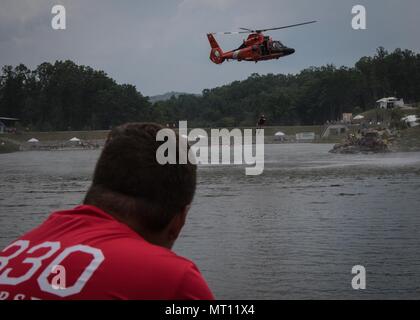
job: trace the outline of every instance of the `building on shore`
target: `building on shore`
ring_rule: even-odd
[[[0,117],[0,134],[11,132],[16,132],[16,124],[19,120],[20,119],[4,117]]]
[[[327,138],[332,136],[336,136],[346,134],[349,130],[349,126],[343,123],[339,123],[341,124],[332,124],[325,126],[325,127],[321,135],[322,138]]]
[[[376,101],[377,107],[377,108],[384,109],[391,109],[404,107],[405,104],[403,99],[399,99],[395,97],[386,97],[388,98],[383,98]]]
[[[296,133],[296,141],[299,142],[312,142],[314,141],[316,136],[314,132],[302,132],[300,133]]]
[[[415,127],[420,125],[420,118],[419,118],[415,115],[409,115],[407,116],[402,118],[401,121],[402,121],[409,127]]]

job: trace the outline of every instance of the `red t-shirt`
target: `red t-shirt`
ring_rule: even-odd
[[[190,261],[177,255],[170,250],[149,243],[127,226],[96,207],[83,205],[71,210],[53,213],[43,224],[23,236],[0,252],[0,300],[9,299],[157,299],[161,300],[172,299],[176,300],[197,299],[210,300],[214,298],[205,281],[195,265]]]

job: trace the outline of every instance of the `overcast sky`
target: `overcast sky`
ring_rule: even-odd
[[[309,66],[318,66],[329,63],[337,65],[353,65],[361,56],[372,55],[380,45],[391,51],[397,47],[412,49],[420,53],[419,29],[420,1],[415,0],[247,0],[22,0],[0,0],[0,65],[23,63],[32,68],[43,62],[68,59],[103,70],[120,83],[134,84],[143,95],[153,95],[171,91],[198,93],[205,89],[244,79],[252,73],[295,73]],[[287,46],[297,49],[294,55],[278,60],[257,63],[243,62],[232,62],[216,65],[209,60],[209,46],[206,36],[206,32],[223,31],[236,31],[239,27],[258,28],[273,27],[302,22],[309,20],[319,20],[317,24],[268,33],[275,39],[282,40]],[[366,5],[367,13],[367,31],[356,31],[351,28],[351,8],[358,4]],[[64,5],[67,12],[67,29],[60,31],[51,28],[51,8],[56,4]],[[218,36],[217,39],[224,50],[236,48],[242,41],[242,36]]]

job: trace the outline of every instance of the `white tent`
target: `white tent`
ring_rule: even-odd
[[[417,119],[416,115],[409,115],[401,119],[402,121],[411,122],[417,121]]]
[[[358,115],[354,117],[353,120],[361,120],[365,118],[363,115]]]
[[[78,139],[80,138],[74,137],[68,141],[73,142],[79,142],[82,140]]]
[[[415,115],[409,115],[405,117],[400,120],[403,121],[408,125],[411,127],[414,127],[419,125],[418,121],[420,121],[420,118],[416,118],[418,117]]]
[[[29,143],[39,143],[39,140],[35,138],[32,138],[27,141]]]
[[[274,140],[277,141],[284,141],[286,137],[286,134],[280,131],[278,132],[277,132],[273,135],[275,136]]]

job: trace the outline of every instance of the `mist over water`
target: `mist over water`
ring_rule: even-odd
[[[327,153],[332,145],[316,144],[265,145],[265,170],[261,176],[245,176],[245,166],[200,166],[197,193],[186,225],[174,249],[177,253],[192,259],[201,270],[217,298],[240,299],[341,298],[420,298],[420,153],[391,153],[383,155],[340,155]],[[69,208],[80,204],[89,185],[99,151],[68,151],[38,152],[34,151],[0,155],[0,244],[1,248],[43,221],[52,211]],[[367,269],[367,290],[354,291],[351,286],[351,268],[359,263]]]

